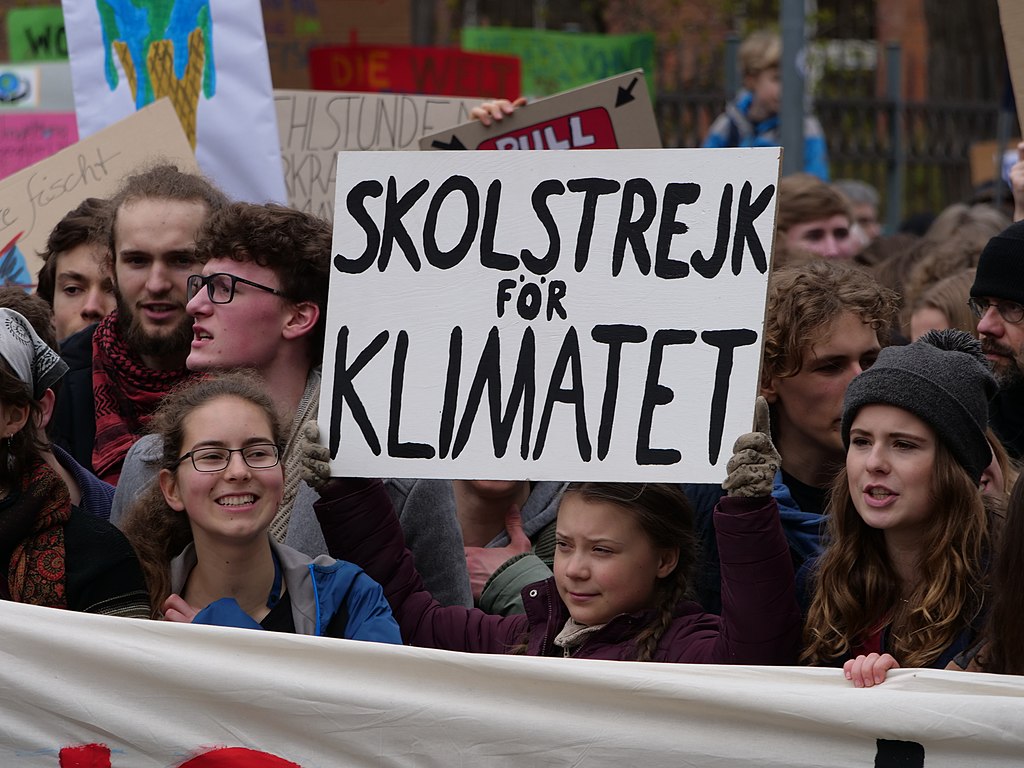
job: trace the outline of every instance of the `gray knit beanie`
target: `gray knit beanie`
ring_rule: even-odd
[[[992,452],[985,433],[988,422],[988,401],[996,394],[997,386],[981,351],[980,342],[965,332],[955,330],[929,331],[914,343],[904,346],[894,346],[883,349],[874,365],[853,379],[846,391],[841,426],[842,438],[846,447],[850,445],[850,428],[856,414],[864,405],[875,404],[891,405],[912,413],[930,426],[975,483],[979,483],[983,471],[992,461]]]

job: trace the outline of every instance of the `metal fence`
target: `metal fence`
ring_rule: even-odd
[[[995,140],[999,132],[999,103],[952,103],[934,104],[865,97],[822,97],[814,100],[813,109],[823,126],[828,143],[832,178],[856,178],[872,183],[882,194],[884,211],[895,174],[902,174],[899,207],[900,217],[919,212],[937,212],[951,203],[969,200],[973,193],[969,152],[972,143]],[[728,97],[724,88],[697,90],[660,91],[656,97],[656,112],[664,147],[698,147],[713,119],[724,109]]]

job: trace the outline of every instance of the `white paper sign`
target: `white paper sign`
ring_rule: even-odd
[[[127,0],[62,0],[80,137],[87,136],[160,97],[169,96],[201,167],[232,199],[287,203],[260,0],[197,0],[175,3],[163,13]]]
[[[835,669],[664,664],[468,654],[266,632],[94,616],[5,602],[0,607],[4,638],[0,668],[0,765],[21,768],[232,768],[448,768],[452,766],[567,768],[679,768],[683,766],[763,766],[767,768],[983,768],[1018,765],[1024,752],[1024,678],[928,670],[894,670],[883,686],[857,690]]]
[[[449,478],[721,482],[734,438],[750,429],[760,359],[767,278],[773,240],[780,148],[730,150],[599,150],[575,153],[532,152],[340,153],[338,164],[332,276],[320,419],[337,471],[352,475]]]

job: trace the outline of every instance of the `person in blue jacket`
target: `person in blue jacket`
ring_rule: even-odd
[[[757,31],[748,36],[740,46],[738,56],[745,86],[712,124],[703,143],[703,148],[754,147],[781,146],[779,114],[781,91],[780,66],[782,47],[779,35],[768,31]],[[804,118],[804,171],[814,175],[825,181],[830,181],[825,135],[819,121],[812,114]]]
[[[156,619],[401,644],[400,632],[380,586],[359,567],[324,556],[312,559],[272,539],[268,530],[281,502],[285,478],[280,461],[282,432],[272,404],[253,372],[237,371],[207,378],[169,393],[154,416],[153,426],[163,439],[164,451],[157,482],[131,508],[123,525],[143,564]]]

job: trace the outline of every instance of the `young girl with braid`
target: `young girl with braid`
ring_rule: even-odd
[[[525,614],[502,617],[471,608],[440,605],[423,586],[387,494],[379,480],[330,478],[325,449],[315,443],[315,424],[308,425],[307,478],[321,489],[321,502],[315,506],[331,554],[362,566],[383,587],[406,644],[460,651],[642,661],[755,664],[794,664],[799,642],[799,611],[796,603],[791,560],[775,503],[768,497],[779,459],[767,433],[767,404],[758,401],[759,431],[741,437],[728,467],[727,492],[715,513],[721,557],[723,608],[721,617],[707,612],[687,598],[695,556],[691,507],[674,485],[589,482],[569,484],[558,509],[553,577],[523,588]]]

